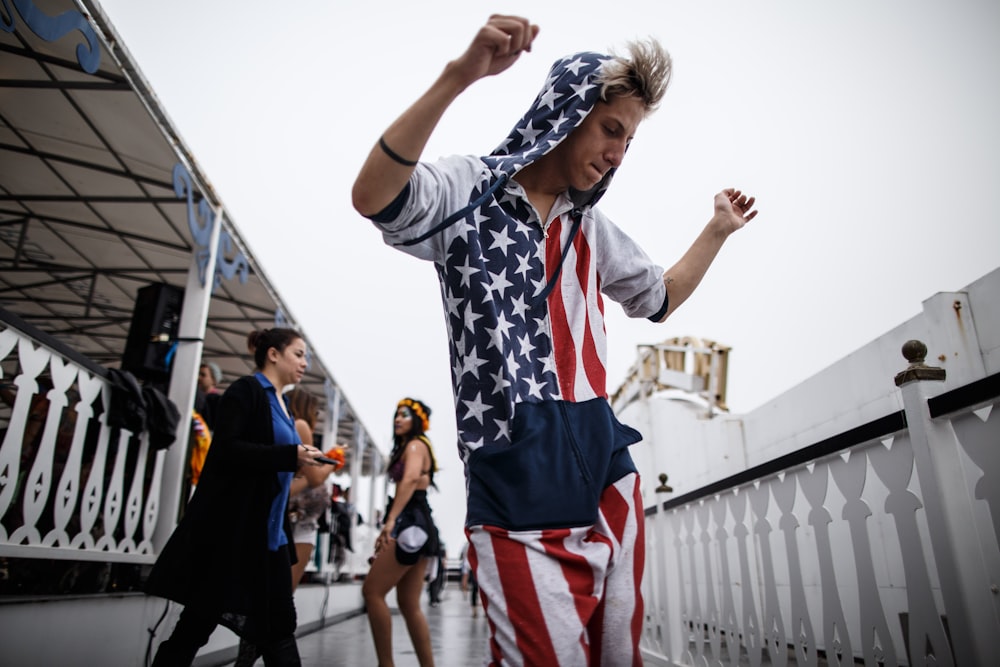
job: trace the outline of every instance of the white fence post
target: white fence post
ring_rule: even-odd
[[[903,345],[903,353],[911,365],[896,376],[896,383],[900,388],[918,477],[935,558],[956,661],[958,665],[992,665],[1000,653],[1000,599],[984,565],[983,545],[976,529],[974,502],[963,468],[963,452],[950,421],[932,419],[928,408],[929,382],[941,382],[946,378],[944,369],[927,367],[923,362],[928,348],[919,341],[912,340]]]
[[[152,487],[150,491],[150,502],[155,504],[155,497],[159,498],[158,511],[147,519],[148,524],[155,520],[152,539],[155,553],[159,553],[176,526],[178,510],[182,501],[181,494],[185,467],[188,463],[188,444],[198,371],[201,361],[209,307],[213,288],[218,247],[223,223],[223,211],[221,205],[213,214],[208,232],[207,259],[200,274],[198,253],[194,251],[188,273],[178,335],[182,340],[178,346],[172,365],[168,397],[177,407],[180,413],[176,440],[170,448],[158,452]]]

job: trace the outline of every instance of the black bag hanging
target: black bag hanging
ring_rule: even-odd
[[[108,370],[107,378],[111,387],[107,421],[109,426],[127,429],[135,435],[139,435],[145,430],[147,410],[142,388],[134,375],[128,371],[113,368]]]
[[[146,385],[141,389],[146,405],[146,429],[148,430],[150,447],[155,450],[164,449],[168,447],[175,441],[180,415],[178,408],[162,391],[150,385]]]

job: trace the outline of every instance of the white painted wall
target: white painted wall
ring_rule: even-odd
[[[148,597],[138,592],[119,595],[100,595],[58,599],[7,601],[0,605],[0,664],[7,666],[92,665],[132,667],[146,664],[146,652],[154,648],[169,635],[183,607],[159,598]],[[360,613],[363,607],[360,583],[330,585],[325,617],[332,620],[347,613]],[[327,586],[307,585],[296,590],[296,605],[300,632],[318,625]],[[220,664],[234,659],[237,640],[232,631],[219,627],[199,654],[196,665]],[[157,626],[151,647],[149,630]],[[166,607],[169,613],[156,626]]]

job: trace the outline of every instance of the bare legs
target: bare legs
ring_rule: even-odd
[[[424,587],[424,576],[427,564],[427,559],[421,559],[418,563],[410,568],[397,585],[397,603],[406,622],[407,628],[421,667],[433,667],[434,663],[428,624],[420,606],[421,595]]]
[[[414,566],[406,566],[395,561],[393,541],[388,548],[383,550],[373,563],[364,583],[362,590],[377,656],[379,667],[393,667],[392,644],[392,623],[390,609],[385,599],[392,587],[396,588],[398,606],[403,617],[421,667],[434,667],[428,624],[420,606],[427,560],[423,558]]]

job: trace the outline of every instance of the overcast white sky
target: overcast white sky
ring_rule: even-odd
[[[748,412],[920,312],[922,301],[939,291],[957,291],[1000,265],[1000,226],[994,201],[1000,181],[1000,3],[990,0],[705,1],[581,0],[571,3],[444,1],[308,2],[174,0],[160,3],[102,0],[103,7],[261,264],[370,430],[387,450],[394,403],[405,394],[423,399],[434,409],[431,432],[442,464],[441,493],[430,498],[452,556],[458,552],[463,516],[462,472],[457,456],[444,324],[433,267],[384,246],[379,235],[350,205],[350,187],[359,166],[382,130],[432,82],[448,59],[458,56],[491,12],[522,14],[542,27],[533,51],[500,76],[476,83],[447,113],[422,158],[430,160],[454,153],[488,154],[531,103],[554,59],[579,50],[605,51],[633,38],[657,37],[674,56],[674,78],[661,109],[643,124],[601,207],[666,267],[675,261],[709,219],[714,192],[733,185],[758,197],[759,218],[730,239],[697,293],[664,325],[628,320],[609,303],[609,391],[617,388],[635,358],[635,345],[691,334],[730,345],[729,404],[734,412]]]

